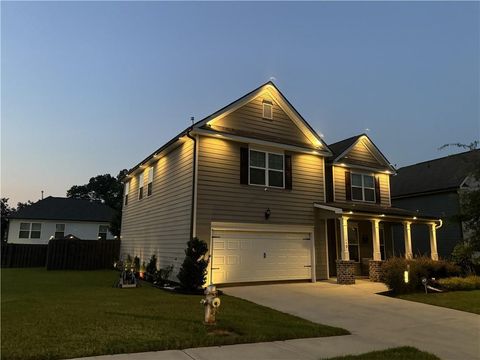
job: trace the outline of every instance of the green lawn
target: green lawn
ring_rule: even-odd
[[[331,358],[330,360],[441,360],[436,356],[426,352],[419,351],[418,349],[411,347],[399,347],[380,351],[376,351],[363,354],[359,355],[352,355],[340,357]]]
[[[147,283],[137,289],[120,289],[112,287],[118,275],[113,271],[47,271],[43,269],[2,269],[1,324],[1,359],[55,359],[118,353],[135,352],[229,344],[349,334],[346,330],[317,324],[246,301],[223,295],[217,327],[206,327],[203,323],[203,307],[200,303],[201,296],[172,294],[152,287]]]
[[[470,291],[456,291],[441,293],[431,293],[427,294],[423,293],[418,293],[401,295],[397,296],[402,299],[419,302],[444,307],[480,314],[480,290],[474,290]]]

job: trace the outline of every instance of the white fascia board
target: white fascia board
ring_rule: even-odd
[[[324,156],[329,156],[330,153],[324,150],[318,150],[305,148],[293,145],[279,143],[246,137],[236,135],[226,134],[220,133],[213,130],[199,129],[193,129],[191,134],[213,137],[218,139],[222,139],[245,143],[254,144],[263,146],[274,147],[290,151],[304,153],[313,155]]]

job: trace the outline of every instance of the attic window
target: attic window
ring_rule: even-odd
[[[264,101],[263,104],[263,118],[268,119],[273,119],[273,105],[272,103],[268,101]]]

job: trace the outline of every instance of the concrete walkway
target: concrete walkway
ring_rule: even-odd
[[[264,285],[227,288],[223,290],[228,294],[242,298],[316,322],[348,329],[353,335],[307,339],[300,339],[263,343],[247,344],[142,353],[112,355],[84,358],[91,360],[167,360],[191,360],[250,359],[267,360],[282,359],[315,360],[350,354],[356,354],[393,347],[409,345],[435,354],[445,360],[480,360],[480,316],[459,311],[396,299],[375,294],[385,290],[385,285],[358,280],[355,286],[342,286],[328,282]]]

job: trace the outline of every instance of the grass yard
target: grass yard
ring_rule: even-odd
[[[424,352],[412,347],[399,347],[380,351],[376,351],[363,354],[359,355],[352,355],[332,358],[329,360],[441,360],[436,356],[426,352]]]
[[[469,291],[456,291],[441,293],[431,293],[427,294],[423,293],[418,293],[399,295],[398,298],[411,301],[420,302],[433,305],[450,308],[473,313],[480,314],[480,290],[473,290]]]
[[[203,323],[203,307],[200,303],[201,296],[173,294],[154,288],[148,282],[138,289],[119,289],[112,286],[119,275],[114,271],[47,271],[43,269],[2,269],[1,324],[1,359],[56,359],[107,354],[135,352],[254,342],[349,334],[346,330],[318,324],[243,300],[228,296],[222,296],[222,305],[217,317],[218,323],[216,327],[206,327]]]

